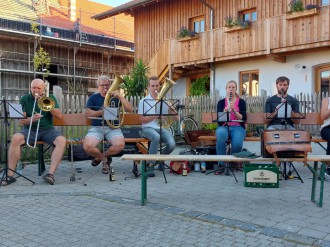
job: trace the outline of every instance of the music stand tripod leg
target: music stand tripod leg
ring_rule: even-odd
[[[0,108],[2,104],[3,105],[4,115],[4,117],[0,117],[4,119],[5,129],[5,139],[6,143],[5,150],[5,162],[6,166],[5,167],[1,172],[3,172],[2,179],[1,177],[0,184],[0,188],[2,184],[2,181],[6,180],[7,182],[8,176],[8,170],[12,171],[13,173],[17,175],[17,177],[15,178],[22,177],[29,181],[33,184],[35,184],[35,182],[25,176],[21,174],[16,172],[16,171],[9,168],[8,165],[8,153],[9,145],[8,147],[10,140],[8,139],[9,133],[9,128],[8,128],[10,124],[8,120],[12,118],[9,115],[9,107],[13,108],[11,109],[15,109],[15,108],[11,103],[6,100],[0,100]],[[25,117],[20,111],[19,113],[22,117],[23,118]],[[18,118],[17,116],[11,119]]]

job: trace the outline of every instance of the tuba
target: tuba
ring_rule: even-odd
[[[111,98],[111,93],[119,89],[122,83],[123,83],[123,79],[120,77],[116,75],[115,74],[115,78],[107,92],[104,102],[104,107],[111,107],[116,108],[118,109],[117,114],[117,116],[118,120],[106,120],[108,126],[111,128],[115,129],[120,128],[123,123],[124,119],[125,111],[124,107],[119,100],[118,106],[116,106],[114,102],[111,102],[112,96]]]
[[[165,81],[162,87],[160,92],[158,93],[156,101],[158,102],[161,100],[162,100],[169,106],[170,106],[169,103],[166,102],[166,100],[165,96],[172,86],[176,84],[174,81],[166,77],[165,76]],[[164,117],[160,120],[162,121],[162,125],[164,128],[168,128],[172,125],[173,121],[174,121],[173,116],[166,116],[168,117]],[[171,110],[175,111],[177,110],[173,109]]]

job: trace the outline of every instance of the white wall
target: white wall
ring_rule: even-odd
[[[330,63],[330,51],[320,51],[322,52],[317,52],[288,56],[286,58],[286,63],[280,63],[267,59],[261,59],[249,60],[241,62],[230,62],[223,64],[216,65],[215,70],[215,88],[219,91],[220,95],[224,95],[226,83],[230,80],[234,80],[239,82],[239,71],[255,70],[259,70],[259,90],[266,90],[268,95],[272,95],[275,94],[275,82],[277,77],[282,76],[287,76],[290,80],[289,94],[301,93],[310,93],[314,92],[314,76],[312,67],[319,64]],[[303,65],[306,69],[301,69]]]
[[[181,78],[176,81],[177,84],[173,86],[173,98],[184,98],[186,95],[186,80],[185,78]]]

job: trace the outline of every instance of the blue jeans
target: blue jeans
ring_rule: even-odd
[[[149,154],[157,154],[158,152],[158,148],[160,141],[160,131],[158,128],[157,130],[149,127],[144,127],[146,128],[142,128],[141,135],[141,136],[150,139]],[[170,131],[167,129],[162,129],[161,137],[162,139],[162,144],[165,144],[166,147],[162,150],[162,154],[169,154],[173,151],[175,147],[175,143],[174,138]]]
[[[240,126],[230,126],[229,129],[229,138],[231,141],[231,154],[233,153],[237,153],[241,151],[242,151],[243,143],[244,139],[246,135],[246,132],[244,128]],[[228,138],[228,130],[226,126],[219,126],[216,130],[216,149],[217,155],[225,155],[226,153],[226,141]]]

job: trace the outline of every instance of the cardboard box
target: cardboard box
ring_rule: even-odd
[[[247,187],[255,187],[274,188],[278,188],[279,186],[279,168],[274,164],[244,164],[244,186]]]

